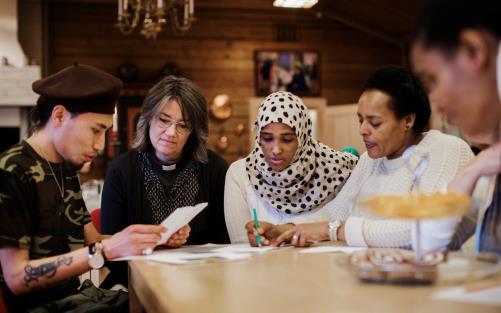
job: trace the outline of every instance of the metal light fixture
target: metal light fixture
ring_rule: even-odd
[[[314,6],[318,1],[319,0],[275,0],[273,4],[273,6],[277,7],[296,8],[310,8]]]
[[[138,24],[142,21],[142,30],[139,32],[146,37],[156,39],[158,33],[162,31],[163,25],[169,22],[174,33],[180,35],[185,33],[191,26],[194,19],[194,0],[118,0],[118,13],[117,17],[118,21],[115,26],[124,34],[131,34]]]

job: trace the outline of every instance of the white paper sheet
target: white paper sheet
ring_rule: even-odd
[[[215,259],[223,261],[230,261],[241,260],[250,258],[250,254],[222,252],[216,253],[194,253],[177,252],[173,253],[164,253],[152,254],[148,260],[165,263],[174,264],[183,264],[204,261],[208,259]]]
[[[167,231],[161,235],[161,238],[157,244],[158,245],[163,244],[178,230],[188,223],[209,204],[205,201],[204,203],[200,203],[194,206],[189,206],[178,208],[165,219],[160,225],[161,225],[167,228]]]
[[[365,247],[359,247],[339,246],[319,246],[317,247],[312,247],[301,250],[299,253],[326,253],[339,252],[350,253],[368,249]]]
[[[216,248],[211,251],[215,252],[219,252],[240,253],[261,253],[266,252],[277,249],[277,247],[266,246],[258,247],[253,247],[249,245],[251,244],[230,244],[232,245],[227,245],[222,247]]]
[[[205,261],[209,259],[214,259],[224,261],[233,261],[247,259],[251,257],[251,253],[242,253],[220,252],[191,252],[181,251],[182,249],[176,250],[158,250],[154,252],[150,255],[144,256],[131,256],[113,260],[116,261],[141,260],[145,260],[164,263],[173,264],[185,264],[196,263]]]
[[[486,289],[472,292],[467,292],[465,287],[459,286],[461,287],[454,287],[441,290],[436,292],[432,294],[432,298],[436,300],[445,300],[489,305],[501,306],[501,286]]]

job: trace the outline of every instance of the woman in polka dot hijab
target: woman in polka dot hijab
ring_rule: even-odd
[[[311,138],[312,122],[307,108],[300,98],[288,92],[279,91],[269,95],[261,104],[255,124],[256,129],[255,148],[245,159],[234,162],[230,167],[226,176],[225,195],[225,218],[231,242],[246,242],[248,237],[244,225],[252,219],[252,211],[256,209],[259,220],[274,224],[292,223],[316,220],[323,220],[322,206],[334,198],[345,182],[356,164],[357,159],[353,154],[337,151]]]
[[[267,97],[260,106],[256,123],[256,147],[246,159],[246,169],[250,182],[259,196],[264,199],[277,209],[289,214],[299,214],[317,209],[336,195],[356,164],[356,158],[350,154],[337,151],[317,141],[311,137],[312,131],[312,124],[308,110],[300,98],[288,92],[275,92]],[[279,172],[272,170],[271,166],[266,162],[262,147],[260,135],[263,128],[270,123],[282,123],[290,127],[296,135],[298,142],[298,146],[291,164]]]

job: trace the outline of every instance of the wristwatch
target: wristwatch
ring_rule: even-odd
[[[338,238],[337,233],[338,229],[342,224],[343,223],[339,220],[335,220],[328,223],[329,237],[330,240],[333,241],[338,241]]]
[[[89,252],[89,258],[88,262],[89,266],[93,269],[99,269],[103,267],[106,261],[106,259],[103,252],[104,247],[101,241],[92,244],[88,246]]]

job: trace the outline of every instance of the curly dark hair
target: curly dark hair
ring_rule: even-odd
[[[427,131],[429,129],[429,125],[431,110],[428,97],[419,80],[415,77],[406,69],[400,66],[389,65],[381,68],[372,73],[363,86],[362,91],[373,90],[378,90],[387,94],[392,98],[389,103],[390,108],[399,120],[409,115],[414,114],[415,118],[414,124],[412,129],[417,134]]]

